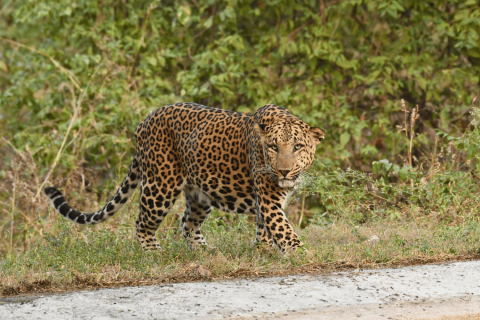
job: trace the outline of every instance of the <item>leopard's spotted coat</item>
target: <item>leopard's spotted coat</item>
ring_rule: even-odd
[[[312,128],[284,108],[272,104],[266,105],[252,115],[223,110],[190,103],[179,103],[163,107],[150,114],[137,128],[135,133],[137,141],[135,153],[126,177],[112,199],[99,211],[87,214],[73,209],[66,201],[60,191],[53,187],[46,188],[45,192],[58,212],[69,219],[81,224],[95,224],[105,221],[121,208],[140,183],[140,212],[135,224],[137,239],[145,248],[157,249],[159,245],[155,237],[155,232],[175,202],[180,193],[184,192],[186,207],[182,222],[183,235],[191,248],[207,244],[201,232],[201,225],[210,213],[212,206],[227,212],[257,214],[257,228],[256,241],[278,246],[282,251],[299,248],[302,244],[283,211],[288,194],[299,184],[302,174],[313,162],[316,146],[324,137],[324,132],[317,128]]]

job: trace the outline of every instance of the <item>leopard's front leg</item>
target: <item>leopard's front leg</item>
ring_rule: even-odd
[[[262,218],[262,217],[257,214],[256,233],[256,238],[254,243],[254,247],[256,244],[260,244],[264,243],[269,247],[273,247],[276,245],[275,244],[270,233],[266,230],[264,222]]]
[[[263,180],[267,180],[262,177],[257,177],[256,181],[257,193],[256,197],[257,207],[257,238],[256,242],[261,241],[267,242],[270,238],[273,242],[282,252],[291,251],[296,251],[298,247],[304,246],[293,229],[284,212],[283,207],[287,193],[275,185]],[[264,229],[268,235],[262,233],[262,229]]]

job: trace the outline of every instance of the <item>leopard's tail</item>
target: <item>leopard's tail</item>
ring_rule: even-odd
[[[74,209],[68,204],[60,191],[54,187],[48,187],[44,189],[45,194],[50,200],[56,211],[65,217],[79,224],[97,224],[106,220],[115,214],[118,210],[122,208],[137,186],[140,179],[140,171],[139,164],[135,155],[130,165],[127,175],[111,200],[101,209],[93,213],[83,213]]]

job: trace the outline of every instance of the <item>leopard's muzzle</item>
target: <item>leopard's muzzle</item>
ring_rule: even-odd
[[[278,182],[278,184],[281,188],[289,191],[296,190],[299,183],[297,178],[297,180],[283,179],[279,179]]]

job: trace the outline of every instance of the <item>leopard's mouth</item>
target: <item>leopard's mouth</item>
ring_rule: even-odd
[[[278,184],[282,189],[289,190],[296,190],[298,186],[298,184],[297,180],[283,179],[279,180],[278,179]]]

